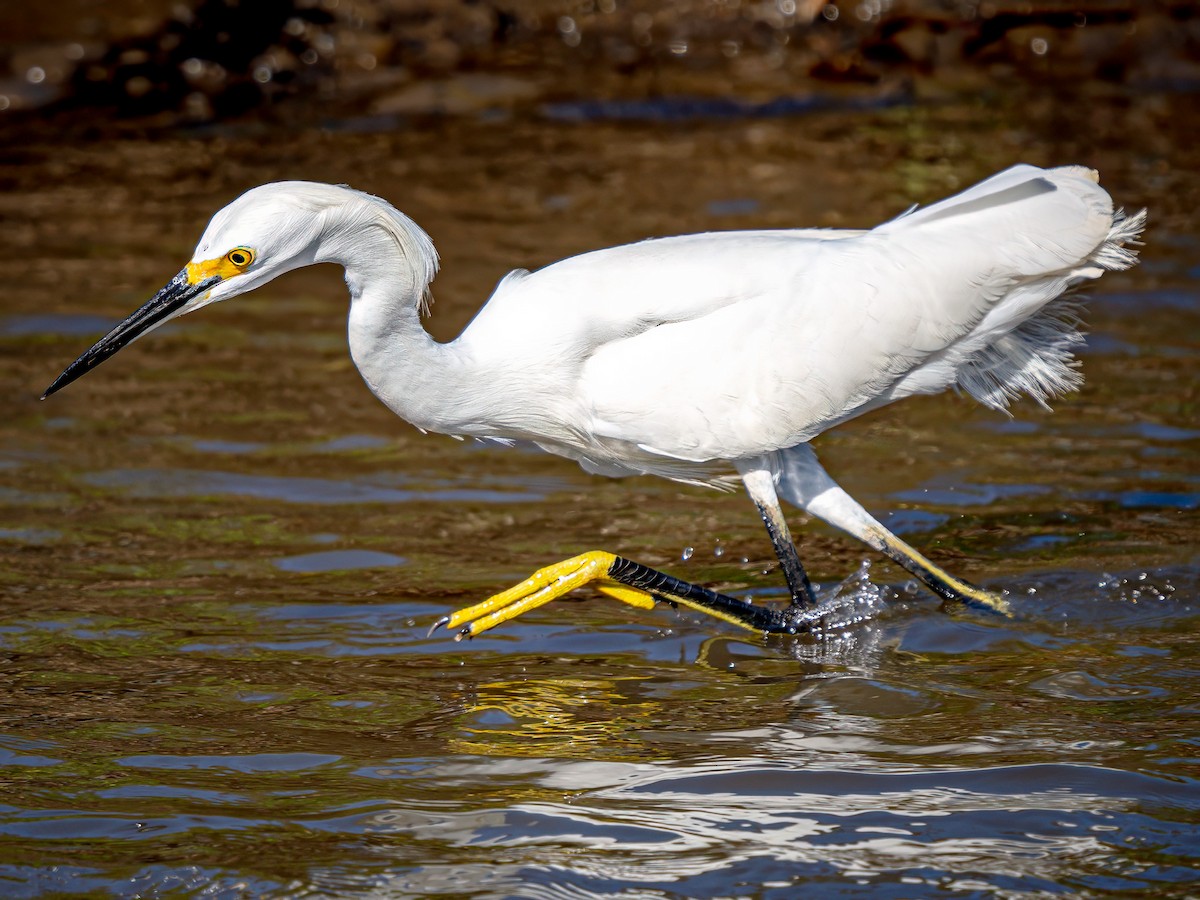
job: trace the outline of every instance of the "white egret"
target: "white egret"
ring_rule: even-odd
[[[692,234],[584,253],[532,273],[518,269],[506,276],[458,339],[436,343],[420,323],[439,261],[431,240],[413,221],[379,198],[341,186],[301,182],[272,183],[250,190],[213,216],[187,266],[150,300],[72,363],[44,394],[56,392],[140,336],[177,316],[249,291],[290,270],[324,261],[342,265],[351,298],[348,332],[350,352],[368,387],[394,412],[422,430],[501,441],[528,441],[603,475],[647,474],[719,487],[740,478],[763,519],[792,594],[787,608],[762,607],[702,588],[606,552],[593,551],[541,569],[523,583],[437,622],[470,637],[587,583],[623,602],[644,609],[665,598],[753,630],[791,633],[805,628],[816,600],[785,523],[780,497],[854,536],[907,568],[941,597],[1003,611],[1003,598],[952,576],[892,534],[828,476],[808,442],[837,424],[895,400],[956,387],[1000,412],[1020,393],[1040,403],[1082,381],[1071,353],[1081,341],[1073,303],[1063,293],[1083,281],[1132,266],[1146,211],[1130,217],[1114,209],[1095,172],[1078,166],[1044,170],[1020,164],[933,206],[908,212],[871,230],[782,230]]]

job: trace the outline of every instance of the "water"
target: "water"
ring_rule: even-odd
[[[1186,98],[1167,95],[1075,107],[1031,97],[1010,107],[959,102],[739,120],[450,120],[401,131],[326,130],[303,135],[35,142],[3,154],[0,469],[0,894],[115,896],[672,897],[1194,895],[1199,847],[1195,335],[1200,333],[1199,169]],[[600,546],[721,589],[777,602],[784,592],[760,523],[747,500],[645,479],[610,482],[538,453],[423,436],[392,417],[366,391],[344,353],[345,290],[333,269],[296,273],[257,294],[160,330],[44,404],[37,395],[96,333],[137,306],[184,263],[207,217],[244,187],[298,176],[354,184],[389,197],[432,233],[444,258],[430,329],[451,338],[506,269],[651,234],[750,226],[867,225],[1017,161],[1094,164],[1124,206],[1152,209],[1142,267],[1103,279],[1092,293],[1086,388],[1048,414],[1023,403],[1011,421],[950,395],[898,404],[821,438],[817,447],[836,478],[913,543],[956,573],[1010,594],[1012,620],[954,613],[847,538],[793,517],[805,561],[843,616],[818,638],[760,640],[689,612],[639,611],[593,596],[558,602],[466,644],[425,633],[438,617],[568,555]]]

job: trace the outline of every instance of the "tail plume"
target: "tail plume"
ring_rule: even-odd
[[[958,371],[956,386],[987,407],[1007,414],[1010,403],[1022,394],[1028,395],[1044,408],[1049,409],[1048,399],[1079,389],[1083,380],[1074,353],[1083,343],[1081,298],[1067,293],[1050,301],[1036,314],[974,353]],[[1099,270],[1118,271],[1127,269],[1138,263],[1137,250],[1147,218],[1145,209],[1129,217],[1121,210],[1116,210],[1106,238],[1088,258],[1085,264],[1068,275],[1068,287],[1084,279],[1098,277]]]

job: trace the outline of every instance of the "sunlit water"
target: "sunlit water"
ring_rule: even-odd
[[[1198,758],[1195,339],[1200,330],[1197,158],[1183,121],[1186,97],[1075,120],[1064,109],[907,108],[742,121],[450,123],[387,134],[326,133],[277,142],[227,136],[7,150],[0,241],[4,415],[0,421],[0,835],[0,895],[638,897],[1194,895],[1200,852]],[[431,231],[444,257],[432,330],[451,337],[507,268],[652,234],[744,226],[866,225],[1018,160],[1092,163],[1125,206],[1152,208],[1144,265],[1094,290],[1085,389],[1049,415],[1024,404],[1010,421],[949,395],[898,405],[822,438],[817,448],[835,475],[886,522],[950,570],[1009,594],[1011,620],[952,611],[846,538],[795,518],[795,531],[827,605],[818,637],[760,640],[689,612],[633,610],[595,596],[556,603],[467,644],[425,633],[439,616],[569,554],[600,546],[760,602],[780,602],[783,588],[754,510],[746,500],[648,480],[603,481],[543,455],[422,436],[391,417],[365,390],[344,354],[344,288],[332,270],[292,276],[259,295],[163,329],[43,405],[37,394],[94,337],[179,268],[208,215],[247,185],[290,176],[349,182],[389,197]]]

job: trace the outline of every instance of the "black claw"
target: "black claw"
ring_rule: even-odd
[[[451,616],[444,616],[437,620],[431,627],[427,633],[427,637],[431,637],[435,631],[449,623]]]
[[[461,641],[464,637],[470,639],[473,637],[471,625],[467,625],[462,628],[455,637],[455,641]]]

